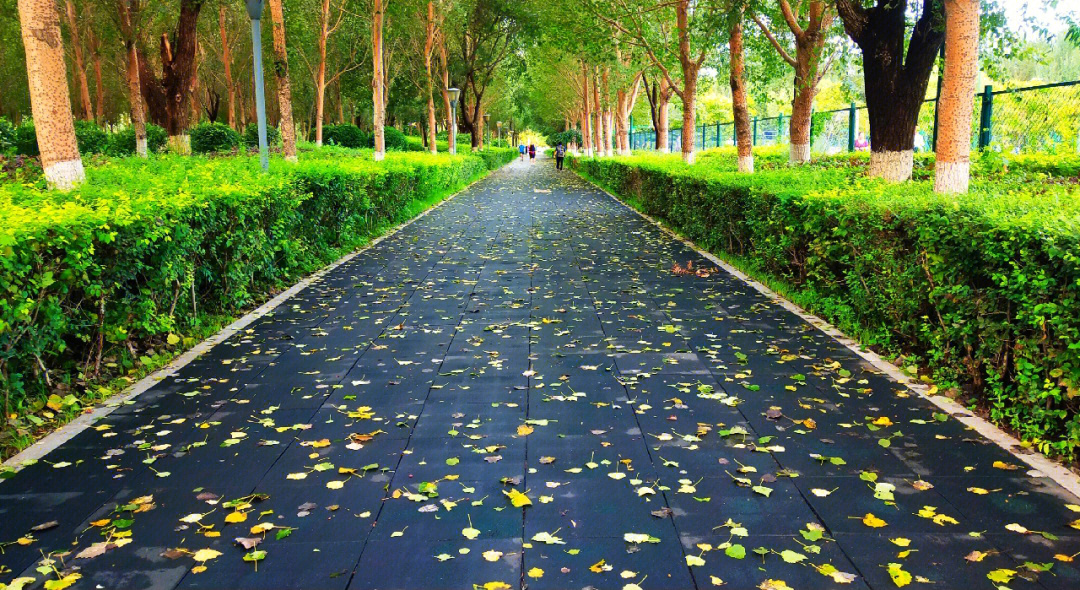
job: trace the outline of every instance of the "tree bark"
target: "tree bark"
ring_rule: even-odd
[[[146,125],[146,114],[140,80],[139,56],[135,43],[137,33],[136,28],[136,10],[138,0],[116,0],[120,19],[120,29],[124,39],[126,58],[126,75],[131,111],[132,124],[135,134],[137,155],[144,158],[148,156],[148,147]]]
[[[593,119],[592,125],[593,135],[593,142],[597,157],[601,157],[605,155],[602,142],[602,106],[600,102],[599,86],[600,84],[598,68],[595,68],[591,75],[592,81]]]
[[[140,86],[152,120],[165,128],[175,146],[185,143],[180,137],[186,130],[191,81],[194,74],[195,58],[197,46],[197,21],[205,0],[181,0],[179,18],[171,39],[168,35],[163,34],[160,40],[160,62],[163,66],[160,80],[150,69],[150,63],[143,55],[139,55],[138,63],[140,70]]]
[[[273,67],[277,83],[279,112],[280,112],[279,129],[283,144],[283,154],[286,161],[297,162],[296,139],[296,132],[292,109],[291,83],[288,62],[282,0],[269,0],[273,31],[273,45],[275,57]]]
[[[94,70],[95,86],[95,102],[96,108],[95,119],[99,125],[105,124],[105,104],[103,78],[103,69],[100,40],[97,38],[92,29],[88,30],[91,49],[91,54],[92,66]]]
[[[689,20],[690,0],[680,0],[676,5],[676,17],[679,34],[679,55],[683,81],[683,87],[680,97],[683,103],[683,127],[681,132],[682,154],[684,161],[689,164],[694,163],[695,157],[696,98],[696,90],[701,60],[693,60],[690,53],[689,32]]]
[[[613,157],[612,138],[612,120],[610,108],[609,74],[609,70],[606,66],[603,71],[602,78],[603,89],[602,94],[603,99],[602,116],[604,147],[605,157]]]
[[[972,112],[971,103],[978,72],[978,43],[980,11],[979,0],[945,0],[946,38],[944,71],[942,81],[942,92],[939,102],[938,136],[935,169],[935,192],[951,194],[967,192],[970,180],[970,159]]]
[[[446,117],[448,141],[448,148],[451,153],[456,153],[456,131],[457,123],[455,119],[448,90],[449,86],[448,60],[444,36],[440,30],[438,37],[438,41],[440,56],[440,66],[442,81],[441,93],[443,100]]]
[[[619,155],[627,156],[631,153],[629,121],[630,114],[633,110],[639,94],[643,75],[639,72],[635,76],[627,89],[619,89],[617,98],[616,127],[618,134],[618,142]]]
[[[383,23],[384,13],[383,0],[373,0],[372,27],[373,65],[374,155],[374,161],[379,161],[385,158],[385,99],[383,53]]]
[[[68,85],[59,17],[54,0],[18,0],[18,10],[26,59],[31,105],[44,175],[50,186],[64,190],[71,189],[86,178],[77,144]]]
[[[316,128],[315,137],[316,146],[323,146],[323,136],[326,78],[327,43],[330,32],[330,0],[322,0],[319,23],[319,31],[317,43],[319,59],[315,83],[315,124]]]
[[[582,61],[582,81],[583,121],[582,131],[583,139],[583,146],[585,151],[586,157],[593,157],[594,153],[591,132],[591,117],[589,79],[588,69],[585,63]]]
[[[231,65],[232,58],[230,45],[227,33],[226,20],[226,4],[223,2],[219,7],[219,29],[222,47],[222,59],[225,79],[227,102],[227,122],[230,127],[236,129],[236,89],[232,74]]]
[[[875,6],[867,8],[856,0],[837,0],[837,8],[848,34],[862,50],[864,65],[864,85],[870,126],[871,144],[870,176],[898,182],[910,179],[912,174],[914,137],[920,111],[936,56],[944,37],[941,20],[943,13],[939,0],[923,0],[922,14],[911,29],[911,37],[907,39],[907,0],[879,0]]]
[[[66,13],[75,62],[75,74],[79,86],[81,110],[80,114],[84,120],[93,120],[94,114],[90,96],[88,78],[86,74],[84,52],[80,37],[75,6],[73,0],[66,0]]]
[[[737,137],[738,171],[745,173],[754,173],[754,163],[749,113],[745,83],[745,63],[743,41],[743,32],[742,5],[736,13],[732,18],[729,39],[730,67],[730,83],[732,96],[734,123]]]
[[[426,142],[431,154],[437,154],[436,135],[436,115],[433,91],[433,81],[432,62],[436,30],[434,3],[430,0],[427,5],[427,12],[424,56],[426,79],[427,117]]]

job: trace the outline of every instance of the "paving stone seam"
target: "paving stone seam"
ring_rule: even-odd
[[[630,389],[624,384],[620,383],[627,398],[627,404],[642,437],[642,443],[645,448],[646,455],[649,459],[652,467],[656,468],[656,462],[653,456],[653,452],[648,443],[645,431],[642,426],[631,395]],[[672,512],[666,518],[675,532],[679,549],[685,563],[687,555],[687,549],[683,542],[681,532]],[[590,282],[585,282],[584,287],[590,297],[594,312],[598,312],[595,305],[598,298],[598,292],[591,287]],[[688,564],[686,566],[690,579],[695,586],[695,590],[700,586],[693,570]],[[670,511],[672,503],[667,491],[660,491],[664,501],[664,507]],[[574,244],[570,243],[570,248],[575,260],[580,260],[577,249]],[[607,331],[606,327],[601,323],[601,330],[606,338],[612,337]],[[618,373],[618,358],[612,358],[612,363]],[[585,270],[580,267],[580,263],[577,263],[578,269],[585,277]],[[718,385],[723,389],[723,385],[717,381]],[[740,415],[746,418],[739,409]]]
[[[244,315],[174,359],[163,367],[151,373],[111,398],[106,402],[47,435],[0,465],[18,470],[24,463],[41,459],[126,403],[133,400],[242,330],[257,320],[265,316],[334,270],[391,237],[481,181],[489,177],[490,173],[474,181],[410,219],[392,228],[359,249],[344,255],[337,260],[309,275],[265,303]]]
[[[1064,466],[1037,452],[1021,452],[1017,450],[1023,448],[1021,441],[979,416],[955,401],[942,395],[930,395],[928,386],[912,379],[895,366],[875,353],[864,348],[827,321],[805,310],[711,253],[699,247],[696,243],[674,231],[648,214],[640,211],[610,192],[582,176],[578,175],[590,185],[649,222],[665,233],[689,247],[731,275],[745,283],[832,338],[889,377],[975,431],[1033,469],[1026,474],[1031,477],[1047,477],[1080,499],[1080,476]]]

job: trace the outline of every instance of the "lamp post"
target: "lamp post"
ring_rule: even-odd
[[[268,170],[268,152],[267,129],[265,106],[264,86],[261,43],[261,15],[263,11],[264,0],[245,0],[248,13],[251,20],[253,46],[256,104],[258,123],[258,133],[261,165],[264,172]]]
[[[456,138],[457,132],[456,115],[456,111],[460,90],[454,87],[449,87],[447,91],[450,100],[451,110],[451,121],[449,121],[450,145],[450,154],[457,154],[457,145]]]
[[[501,120],[496,122],[497,131],[497,135],[496,142],[501,141],[501,128],[502,124]]]

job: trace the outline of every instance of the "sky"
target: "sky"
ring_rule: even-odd
[[[1073,0],[999,0],[1010,23],[1019,30],[1029,31],[1030,27],[1026,20],[1036,20],[1040,26],[1045,26],[1051,33],[1056,33],[1066,29],[1066,16],[1072,16],[1075,20],[1080,14],[1080,3]]]

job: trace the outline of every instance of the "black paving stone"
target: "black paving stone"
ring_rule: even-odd
[[[0,585],[29,574],[36,590],[50,577],[37,572],[49,552],[60,575],[79,574],[71,588],[390,589],[474,588],[499,581],[513,588],[683,589],[725,587],[748,590],[774,579],[794,588],[892,588],[889,563],[938,588],[990,588],[989,572],[1013,571],[1009,588],[1080,588],[1078,500],[954,420],[938,421],[934,409],[822,333],[726,272],[691,278],[670,272],[675,262],[711,270],[711,263],[567,172],[559,175],[544,161],[513,164],[315,282],[312,286],[0,486]],[[237,538],[260,538],[258,564],[246,560]],[[96,558],[74,557],[98,539],[116,543]],[[194,555],[209,548],[206,570],[196,573]],[[724,553],[732,542],[748,551],[742,560]],[[834,580],[833,571],[852,575],[849,585]],[[868,513],[885,525],[866,526]],[[626,534],[652,537],[628,543]],[[239,509],[242,522],[225,521]]]

